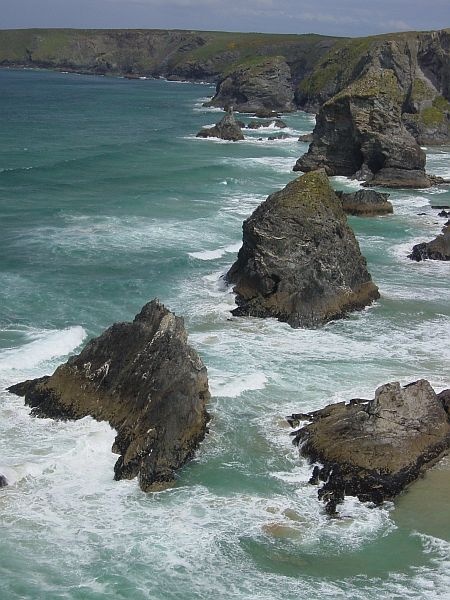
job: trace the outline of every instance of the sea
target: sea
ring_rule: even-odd
[[[285,115],[288,139],[268,141],[275,129],[247,131],[245,141],[235,143],[194,137],[200,129],[221,119],[221,110],[202,107],[215,91],[213,85],[113,78],[41,71],[0,70],[0,471],[10,484],[0,490],[0,600],[107,599],[148,600],[450,599],[450,461],[446,458],[393,502],[377,507],[347,497],[336,520],[328,518],[317,498],[317,488],[307,483],[312,469],[293,445],[285,416],[356,397],[372,398],[378,385],[397,380],[404,384],[426,377],[437,391],[450,386],[450,262],[412,262],[407,256],[415,243],[433,239],[446,222],[432,206],[450,206],[450,187],[392,191],[393,216],[349,219],[382,297],[371,307],[316,329],[293,329],[277,320],[233,317],[234,295],[222,277],[236,258],[242,237],[242,223],[265,198],[297,176],[291,168],[308,146],[297,137],[313,130],[315,116],[301,112]],[[47,374],[115,321],[130,321],[143,305],[155,297],[185,319],[190,341],[207,366],[212,396],[210,431],[193,460],[179,472],[175,487],[158,493],[142,493],[136,481],[113,481],[113,432],[109,425],[86,418],[72,423],[33,418],[21,399],[5,391],[10,384]],[[450,148],[427,148],[428,172],[450,178]],[[336,189],[357,190],[359,183],[340,177],[331,180]]]

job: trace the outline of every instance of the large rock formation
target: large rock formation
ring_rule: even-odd
[[[243,243],[237,259],[225,278],[233,284],[238,308],[232,312],[236,315],[249,315],[263,317],[274,317],[287,322],[293,327],[314,326],[345,315],[351,310],[363,308],[379,297],[377,288],[373,283],[354,235],[348,224],[340,202],[330,185],[324,171],[311,172],[291,182],[283,189],[268,197],[243,224]]]
[[[393,213],[393,206],[388,200],[390,194],[382,193],[369,189],[364,189],[352,193],[336,192],[342,203],[343,210],[347,214],[358,216],[379,216]]]
[[[317,106],[321,105],[309,153],[298,160],[295,170],[307,171],[323,166],[329,174],[355,176],[373,185],[383,185],[389,187],[427,187],[438,181],[425,175],[425,155],[419,144],[450,142],[450,96],[448,66],[450,59],[450,37],[448,31],[426,33],[412,33],[354,40],[332,50],[316,67],[313,73],[300,84],[297,100],[300,104]]]
[[[412,253],[407,257],[418,262],[420,261],[429,259],[433,260],[450,261],[450,222],[443,227],[442,232],[433,240],[429,242],[424,242],[413,246]]]
[[[198,355],[187,343],[187,336],[183,321],[155,300],[144,306],[133,322],[114,324],[100,336],[90,341],[79,355],[72,357],[51,375],[12,386],[8,391],[24,397],[26,404],[32,407],[32,415],[62,419],[77,419],[90,415],[99,421],[107,421],[118,431],[112,451],[121,454],[114,468],[116,480],[138,477],[141,488],[145,491],[156,489],[173,481],[175,471],[190,459],[205,434],[208,417],[205,406],[209,395],[206,369]]]
[[[361,501],[371,501],[377,504],[394,497],[445,454],[450,447],[450,420],[443,404],[450,390],[437,395],[425,379],[403,387],[397,382],[384,385],[377,389],[373,400],[354,400],[347,404],[342,402],[308,414],[293,415],[288,419],[293,426],[304,420],[313,421],[294,432],[294,443],[298,444],[302,455],[323,466],[314,468],[311,483],[325,482],[319,491],[319,498],[327,502],[327,511],[331,514],[335,513],[336,505],[343,500],[345,495],[357,496]]]
[[[196,137],[206,138],[213,137],[229,141],[240,141],[245,139],[242,133],[240,124],[236,120],[231,108],[215,126],[208,128],[204,128],[198,132]]]
[[[401,95],[397,80],[392,69],[371,68],[364,77],[350,85],[323,105],[318,115],[313,135],[313,140],[307,153],[297,161],[294,170],[307,172],[323,166],[328,175],[340,175],[353,176],[366,181],[373,185],[382,185],[388,187],[409,187],[416,188],[429,187],[432,183],[425,173],[425,154],[411,134],[404,127],[401,117]]]
[[[1,487],[5,487],[9,484],[8,483],[6,479],[3,475],[0,475],[0,489]]]
[[[284,112],[289,112],[295,110],[293,86],[291,80],[291,71],[283,57],[274,57],[266,58],[262,57],[239,65],[219,82],[216,94],[209,104],[211,106],[232,106],[239,112],[255,112],[266,109]]]

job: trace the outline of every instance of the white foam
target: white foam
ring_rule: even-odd
[[[213,369],[209,369],[209,381],[212,395],[215,396],[234,398],[240,396],[244,391],[259,390],[264,389],[268,380],[264,372],[243,373],[239,374],[218,372]]]
[[[220,258],[229,253],[237,253],[241,246],[241,242],[232,244],[213,250],[206,250],[188,253],[190,257],[205,261],[214,260]]]

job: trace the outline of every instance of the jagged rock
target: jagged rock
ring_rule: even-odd
[[[442,403],[445,410],[449,416],[450,418],[450,389],[446,389],[439,393],[438,396],[439,399]]]
[[[283,57],[277,56],[273,57],[261,57],[260,59],[242,63],[220,80],[217,89],[216,94],[209,104],[211,106],[233,106],[238,112],[252,112],[269,111],[290,112],[295,110],[294,97],[294,92],[291,80],[291,71]]]
[[[0,488],[5,487],[9,484],[8,483],[6,479],[3,475],[0,475]]]
[[[448,218],[450,217],[450,211],[442,210],[438,213],[438,215],[439,217]]]
[[[297,161],[294,170],[307,172],[321,167],[325,168],[328,175],[357,176],[372,185],[380,185],[388,187],[429,187],[432,183],[425,173],[425,153],[401,122],[401,91],[393,71],[389,69],[371,68],[364,77],[350,85],[323,105],[318,115],[312,142],[307,153]]]
[[[265,119],[272,119],[270,118],[276,119],[280,118],[280,114],[277,112],[270,109],[261,109],[254,113],[254,117]]]
[[[81,352],[56,369],[53,375],[17,384],[11,387],[9,391],[25,398],[25,403],[32,407],[32,415],[61,419],[78,419],[89,415],[100,421],[107,421],[118,431],[112,451],[120,454],[114,469],[116,480],[138,477],[141,488],[145,491],[159,488],[173,482],[175,472],[190,459],[205,434],[208,417],[205,407],[209,394],[206,369],[198,355],[187,343],[187,335],[182,318],[176,316],[154,299],[144,306],[132,323],[115,323],[100,336],[90,341]]]
[[[314,326],[345,315],[351,310],[363,308],[379,297],[378,290],[372,281],[354,235],[348,224],[340,202],[329,184],[326,174],[321,170],[303,176],[289,183],[284,189],[269,196],[243,224],[243,242],[237,260],[226,275],[227,282],[233,283],[238,307],[233,312],[234,316],[247,315],[262,317],[275,317],[295,327]]]
[[[230,110],[225,115],[216,125],[210,128],[204,128],[198,132],[196,137],[208,138],[209,137],[214,137],[230,141],[236,141],[245,140],[241,130],[241,125],[236,120],[232,110]]]
[[[309,143],[313,141],[313,134],[311,133],[307,133],[309,134],[304,134],[299,136],[298,141],[303,142],[307,142]]]
[[[287,124],[283,121],[280,119],[271,119],[273,120],[251,121],[247,126],[248,129],[258,129],[263,127],[267,127],[274,126],[274,127],[282,129],[283,128],[287,128]]]
[[[438,235],[435,239],[430,242],[424,242],[413,246],[412,253],[407,257],[418,262],[429,259],[433,260],[450,261],[450,225],[446,224],[442,230],[442,233]]]
[[[321,463],[323,467],[314,473],[314,480],[326,481],[317,494],[326,503],[329,512],[334,513],[337,505],[342,501],[345,495],[357,496],[361,501],[369,501],[379,504],[385,500],[393,498],[422,473],[448,452],[450,445],[450,420],[443,406],[444,394],[449,394],[450,390],[441,393],[438,397],[427,380],[420,380],[403,387],[397,382],[386,384],[376,390],[374,399],[366,402],[332,405],[309,414],[311,423],[294,432],[294,443],[299,445],[301,454],[312,461]]]
[[[353,193],[335,192],[341,200],[343,209],[346,214],[361,216],[378,216],[393,213],[393,206],[388,200],[390,194],[377,192],[373,190],[364,189]]]

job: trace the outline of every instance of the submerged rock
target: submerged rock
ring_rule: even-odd
[[[345,315],[351,310],[363,308],[379,297],[378,289],[373,283],[354,235],[348,224],[340,202],[330,185],[324,171],[316,171],[303,176],[289,183],[284,189],[269,196],[243,224],[243,244],[239,252],[237,260],[226,275],[227,282],[233,283],[238,307],[232,313],[237,316],[246,315],[262,317],[275,317],[295,327],[312,327]]]
[[[100,421],[107,421],[118,431],[112,451],[120,454],[114,469],[116,480],[138,477],[141,488],[146,491],[158,488],[172,482],[176,471],[190,459],[205,434],[208,417],[205,405],[210,397],[206,369],[198,355],[187,343],[187,335],[182,318],[176,316],[154,299],[144,306],[133,322],[114,324],[101,335],[88,343],[80,354],[72,357],[51,375],[12,386],[9,391],[25,398],[25,403],[32,407],[32,415],[60,419],[79,419],[89,415]]]
[[[5,487],[9,484],[8,483],[6,479],[3,475],[0,475],[0,488]]]
[[[393,206],[388,200],[390,194],[377,192],[378,191],[364,189],[353,193],[336,192],[342,203],[343,210],[347,214],[359,216],[378,216],[393,213]]]
[[[429,259],[433,260],[450,261],[450,224],[446,224],[443,228],[441,233],[433,240],[429,242],[424,242],[413,246],[412,253],[407,257],[418,262],[420,261]]]
[[[323,467],[314,469],[312,482],[323,481],[324,485],[319,490],[318,495],[327,505],[327,511],[333,514],[346,495],[356,496],[362,501],[369,501],[379,504],[385,500],[393,498],[422,473],[448,452],[450,445],[450,421],[444,406],[444,399],[448,397],[449,390],[437,396],[430,384],[425,380],[420,380],[403,387],[397,382],[386,384],[376,390],[374,399],[369,401],[361,400],[333,405],[306,415],[291,415],[290,420],[291,424],[307,418],[311,423],[294,432],[294,443],[299,445],[301,454],[312,461],[321,463]]]
[[[198,132],[196,137],[208,138],[209,137],[214,137],[230,141],[238,141],[245,140],[241,130],[241,125],[235,118],[233,111],[229,110],[225,115],[216,125],[210,128],[204,128]]]

